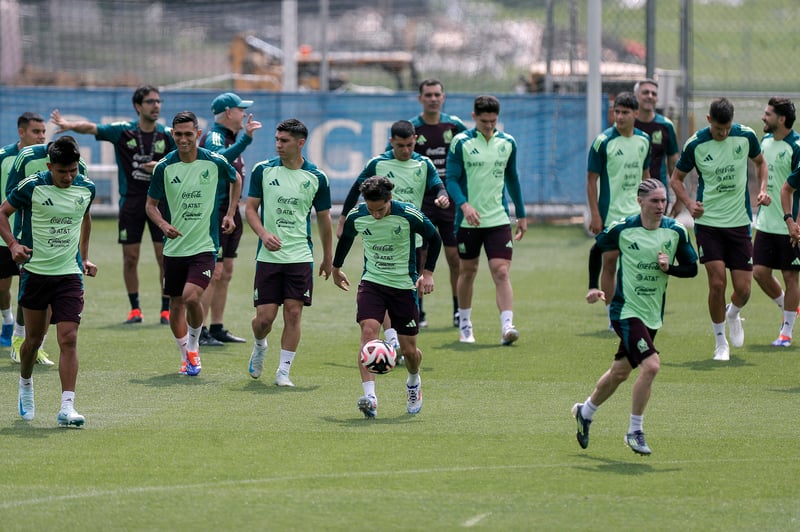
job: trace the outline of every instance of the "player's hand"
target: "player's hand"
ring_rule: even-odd
[[[319,276],[324,277],[324,280],[327,280],[330,276],[333,268],[332,265],[332,259],[326,259],[328,260],[323,259],[319,269]]]
[[[253,115],[251,112],[248,117],[245,123],[245,134],[251,137],[253,136],[253,132],[263,127],[262,126],[261,122],[253,120]]]
[[[589,232],[593,235],[597,235],[601,233],[603,229],[603,225],[602,218],[598,215],[599,216],[592,215],[590,220],[589,227]]]
[[[447,209],[450,205],[450,201],[447,195],[445,194],[444,194],[439,196],[434,200],[434,204],[438,207],[442,209]]]
[[[657,262],[659,267],[661,271],[666,272],[668,271],[670,265],[669,256],[662,251],[658,252]]]
[[[702,201],[694,201],[689,204],[688,209],[692,216],[692,217],[696,219],[701,217],[704,213],[704,209]]]
[[[176,238],[183,235],[175,227],[170,224],[166,224],[166,228],[162,228],[162,231],[167,238],[172,239]]]
[[[527,218],[522,218],[517,220],[516,228],[515,232],[514,241],[520,241],[523,237],[527,229]]]
[[[64,132],[68,130],[68,122],[62,118],[58,109],[54,109],[51,113],[50,118],[51,118],[51,122],[60,128],[55,132],[56,134]]]
[[[282,246],[282,242],[279,237],[271,233],[266,232],[264,236],[260,239],[266,248],[270,251],[276,251],[280,250]]]
[[[83,273],[88,276],[95,277],[98,269],[96,265],[88,260],[83,260]]]
[[[602,290],[594,288],[595,289],[589,289],[585,297],[587,303],[592,304],[599,300],[606,301],[605,294]]]
[[[425,270],[418,278],[416,283],[416,287],[419,293],[425,294],[429,294],[433,292],[434,288],[434,281],[432,272]]]
[[[344,291],[349,291],[350,284],[348,280],[346,275],[338,268],[333,268],[332,273],[335,285]]]
[[[757,205],[761,205],[768,206],[771,204],[771,198],[768,193],[764,192],[760,192],[757,196],[757,200],[756,201]]]
[[[20,264],[26,261],[31,257],[32,249],[28,247],[23,245],[17,241],[8,248],[11,253],[14,262]]]
[[[222,232],[225,234],[231,234],[235,230],[236,226],[233,216],[225,215],[222,221]]]
[[[480,214],[468,203],[464,203],[461,207],[464,218],[470,226],[477,227],[480,225]]]

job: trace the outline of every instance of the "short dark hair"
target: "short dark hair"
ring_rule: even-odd
[[[726,98],[723,97],[712,100],[709,110],[709,115],[711,120],[719,124],[727,124],[733,122],[734,112],[734,105]]]
[[[476,115],[484,113],[500,113],[500,102],[496,97],[489,95],[481,95],[475,98],[473,110]]]
[[[157,87],[150,85],[145,85],[137,88],[134,92],[132,98],[132,103],[135,105],[141,105],[143,102],[145,97],[151,92],[157,92],[160,96],[160,92]]]
[[[360,191],[365,200],[370,201],[387,201],[391,199],[391,192],[394,188],[394,183],[385,176],[379,176],[375,175],[368,178],[361,184]]]
[[[175,115],[172,122],[172,126],[174,127],[178,124],[183,123],[187,123],[191,122],[195,128],[199,128],[199,123],[197,117],[193,112],[189,111],[182,111]]]
[[[767,105],[771,106],[776,114],[785,118],[785,127],[791,129],[796,119],[796,112],[794,104],[790,99],[781,97],[771,97]]]
[[[439,85],[444,93],[444,88],[442,82],[439,80],[434,78],[430,78],[422,81],[419,86],[419,93],[422,94],[425,87],[431,86],[435,86]]]
[[[290,133],[292,137],[307,139],[308,137],[308,130],[304,123],[299,120],[294,118],[290,118],[282,121],[276,126],[276,131],[286,132]]]
[[[413,125],[410,121],[406,120],[401,120],[393,123],[390,130],[390,134],[392,138],[397,138],[406,139],[412,137],[416,134],[415,129]]]
[[[651,192],[660,188],[664,189],[665,188],[659,179],[651,178],[645,178],[639,185],[637,191],[638,197],[643,197],[647,196]]]
[[[45,119],[37,113],[29,112],[25,112],[19,116],[17,122],[17,127],[20,128],[26,127],[30,122],[39,122],[44,123]]]
[[[51,163],[68,165],[79,161],[81,157],[78,144],[74,137],[66,135],[55,140],[48,145],[47,150],[48,156]]]
[[[636,111],[639,107],[638,101],[634,94],[628,91],[617,94],[614,100],[614,108],[618,107],[622,107],[630,109]]]

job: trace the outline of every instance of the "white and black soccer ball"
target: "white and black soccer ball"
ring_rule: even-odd
[[[397,355],[393,346],[383,340],[375,339],[366,343],[361,350],[360,355],[360,364],[371,373],[380,374],[385,374],[393,370],[397,362]]]

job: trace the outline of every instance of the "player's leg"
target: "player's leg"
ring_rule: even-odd
[[[611,302],[613,298],[616,287],[616,271],[619,254],[619,250],[614,250],[602,253],[602,267],[600,279],[600,286],[605,295],[606,309],[608,315]]]
[[[396,295],[389,300],[389,311],[394,322],[406,325],[398,327],[400,350],[405,359],[405,365],[407,372],[406,388],[407,398],[407,411],[410,415],[419,413],[422,407],[422,393],[420,373],[422,354],[417,345],[417,340],[419,328],[416,324],[419,311],[416,302],[415,292],[409,291],[396,291]]]
[[[219,284],[219,280],[222,276],[223,262],[219,257],[214,266],[212,275],[209,283],[202,295],[202,305],[205,312],[203,319],[204,324],[209,322],[210,314],[210,310],[214,303],[213,303],[217,297],[217,288]],[[224,345],[223,342],[211,336],[206,326],[202,324],[199,339],[199,345],[207,347],[220,347]]]
[[[154,255],[159,271],[159,289],[161,292],[160,323],[163,325],[169,325],[169,298],[163,290],[164,284],[164,260],[163,251],[164,233],[147,217],[147,222],[153,245]],[[163,202],[158,205],[161,210]]]
[[[356,299],[357,307],[356,320],[359,324],[361,332],[359,350],[357,356],[357,363],[360,372],[363,396],[359,398],[357,405],[366,418],[376,418],[378,401],[375,389],[375,376],[360,364],[360,351],[366,343],[379,337],[381,324],[386,315],[388,307],[386,292],[386,287],[367,281],[362,281],[359,285]]]
[[[448,265],[449,277],[453,307],[453,327],[459,327],[458,314],[459,305],[458,298],[458,288],[459,266],[460,262],[456,246],[445,246],[444,249],[445,257]]]
[[[750,298],[753,271],[753,245],[749,226],[734,228],[728,228],[720,230],[724,238],[725,251],[724,260],[726,267],[730,270],[731,282],[733,289],[730,301],[726,308],[726,318],[728,325],[731,344],[735,347],[741,347],[744,342],[744,333],[742,323],[742,319],[739,314],[740,310],[746,305]]]
[[[238,249],[243,232],[241,216],[237,208],[234,216],[235,228],[231,233],[227,234],[220,232],[220,245],[222,269],[216,279],[215,296],[210,303],[210,312],[209,336],[223,343],[244,343],[246,340],[231,333],[224,327],[224,315],[230,283],[234,273],[234,260],[238,255]]]
[[[78,360],[77,343],[79,325],[83,308],[83,283],[81,277],[75,275],[51,279],[55,285],[51,302],[52,320],[56,325],[56,333],[60,352],[59,359],[59,373],[62,390],[61,404],[57,419],[59,426],[83,426],[85,418],[74,409],[76,384],[79,364]]]
[[[9,276],[0,278],[0,314],[2,317],[2,325],[0,329],[0,346],[5,347],[10,347],[15,323],[13,314],[11,292],[12,276]]]
[[[143,319],[139,297],[139,289],[138,266],[140,258],[140,249],[144,228],[148,219],[145,212],[144,198],[123,198],[120,208],[118,223],[118,241],[122,246],[123,278],[131,309],[125,322],[127,324],[141,323]]]
[[[296,299],[286,299],[283,304],[283,318],[284,326],[281,337],[281,348],[278,367],[276,370],[275,383],[278,386],[295,387],[289,377],[291,366],[294,360],[301,336],[301,322],[303,309],[304,305],[303,301]]]
[[[259,378],[263,371],[264,361],[268,344],[267,337],[272,330],[273,325],[278,313],[279,305],[275,303],[269,303],[265,304],[256,304],[256,313],[251,322],[254,340],[253,350],[249,362],[248,371],[251,377],[255,379]]]
[[[473,325],[471,320],[472,300],[475,279],[477,275],[481,250],[483,246],[483,233],[480,229],[466,228],[461,227],[458,231],[457,236],[459,260],[459,274],[457,282],[457,294],[459,306],[459,341],[463,343],[474,343]]]
[[[510,278],[510,271],[513,249],[509,244],[512,240],[510,225],[490,229],[487,231],[484,244],[489,261],[489,267],[492,279],[495,285],[496,295],[496,304],[500,313],[501,329],[501,345],[510,345],[519,338],[519,333],[513,324],[513,290]]]

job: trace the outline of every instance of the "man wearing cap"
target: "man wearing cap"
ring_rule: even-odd
[[[235,93],[227,92],[217,96],[212,103],[212,111],[215,116],[215,122],[211,130],[202,136],[199,143],[200,146],[223,155],[243,179],[244,171],[243,151],[252,143],[254,131],[262,127],[261,123],[254,120],[252,114],[247,114],[245,110],[253,104],[253,100],[244,100]],[[223,318],[228,289],[233,273],[234,262],[242,234],[242,219],[239,209],[236,209],[234,219],[236,226],[232,233],[226,234],[220,231],[220,245],[212,281],[203,294],[203,309],[210,309],[210,323],[208,329],[204,326],[201,333],[200,344],[208,346],[220,346],[227,342],[245,342],[245,339],[232,334],[224,327]],[[225,196],[219,205],[220,221],[228,208],[229,201],[238,202],[240,198],[230,198]],[[236,136],[244,128],[244,135]]]

